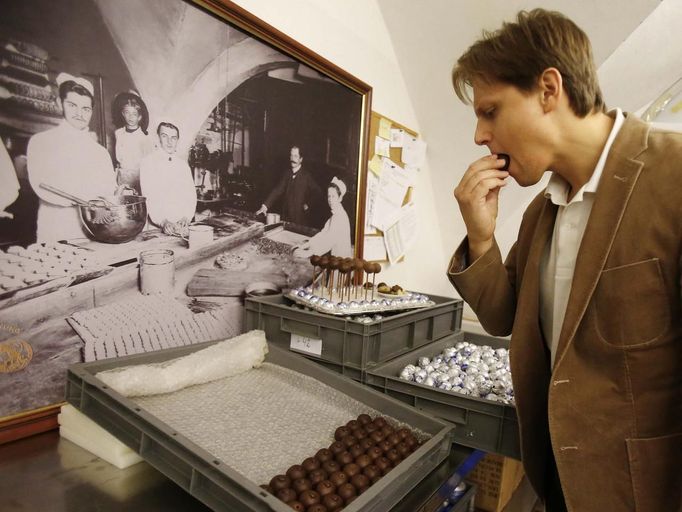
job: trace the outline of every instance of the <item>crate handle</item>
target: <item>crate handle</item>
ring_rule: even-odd
[[[284,317],[280,317],[280,327],[281,331],[306,337],[318,339],[322,339],[321,332],[321,326],[298,321],[291,321]]]

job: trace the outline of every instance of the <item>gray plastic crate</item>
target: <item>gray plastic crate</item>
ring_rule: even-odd
[[[98,372],[130,365],[156,363],[183,356],[206,347],[215,342],[199,344],[97,362],[75,364],[69,368],[67,377],[66,400],[142,456],[145,460],[192,495],[216,511],[290,511],[287,505],[262,489],[229,466],[229,461],[221,462],[132,401],[112,390],[95,376]],[[343,510],[350,512],[387,512],[447,458],[451,450],[453,426],[333,372],[291,352],[270,344],[266,362],[282,366],[318,380],[380,412],[427,434],[432,437],[404,461]]]
[[[337,372],[364,383],[365,371],[369,368],[454,333],[460,330],[463,302],[459,299],[429,296],[437,304],[431,307],[413,310],[385,317],[380,321],[367,324],[355,320],[326,315],[292,306],[292,302],[281,295],[246,299],[246,330],[258,329],[265,330],[268,341],[290,350],[292,334],[321,341],[321,353],[317,355],[309,352],[300,353]]]
[[[407,364],[415,364],[420,356],[432,357],[438,354],[445,348],[453,345],[462,338],[458,334],[435,342],[368,370],[365,383],[417,408],[428,412],[455,424],[455,443],[511,457],[520,460],[519,431],[515,407],[479,398],[472,397],[400,379],[399,373]],[[509,340],[465,332],[461,334],[465,341],[480,345],[488,345],[494,348],[509,348]]]

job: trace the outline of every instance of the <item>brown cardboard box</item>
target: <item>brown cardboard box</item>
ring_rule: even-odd
[[[478,487],[475,500],[476,508],[488,512],[501,512],[509,501],[513,493],[521,481],[524,474],[521,462],[513,459],[493,454],[486,454],[466,478],[470,482],[475,483]]]

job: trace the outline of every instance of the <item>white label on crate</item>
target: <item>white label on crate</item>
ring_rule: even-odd
[[[307,353],[312,354],[317,356],[321,356],[322,348],[322,340],[320,339],[311,338],[291,333],[290,349]]]

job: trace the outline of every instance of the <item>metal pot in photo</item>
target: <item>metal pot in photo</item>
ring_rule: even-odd
[[[120,243],[127,242],[133,239],[143,230],[147,217],[146,198],[142,196],[128,195],[119,195],[117,196],[103,197],[97,201],[90,201],[88,205],[78,204],[79,211],[81,220],[87,231],[95,240],[106,243]]]

